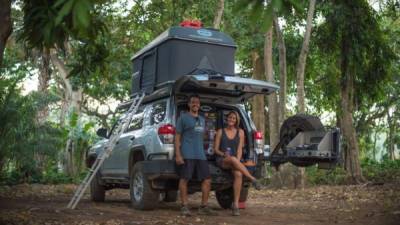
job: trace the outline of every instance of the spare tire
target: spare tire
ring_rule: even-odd
[[[292,116],[285,120],[281,127],[280,132],[281,149],[285,152],[286,147],[290,142],[299,132],[308,131],[314,131],[318,130],[323,132],[325,129],[319,118],[315,116],[304,114],[297,114]],[[288,161],[297,166],[309,166],[315,164],[311,162],[303,161],[300,159],[293,159]]]

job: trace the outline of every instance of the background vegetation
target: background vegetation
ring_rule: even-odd
[[[287,1],[283,0],[257,1],[190,0],[186,1],[160,0],[144,1],[46,0],[6,1],[2,0],[0,13],[2,27],[0,31],[2,43],[0,65],[0,172],[1,184],[14,184],[23,182],[66,183],[77,181],[85,171],[83,164],[87,148],[97,140],[95,130],[100,127],[109,127],[115,116],[114,107],[116,103],[127,99],[130,91],[131,67],[130,57],[167,28],[178,25],[184,19],[200,19],[206,27],[217,27],[234,38],[238,46],[236,57],[239,74],[277,82],[281,87],[276,107],[269,105],[274,99],[260,99],[267,110],[252,108],[265,118],[255,119],[258,125],[266,134],[266,143],[274,144],[272,124],[298,112],[304,112],[321,117],[326,125],[340,127],[344,133],[344,162],[333,171],[321,171],[314,168],[306,168],[308,184],[343,184],[356,181],[388,182],[400,179],[400,118],[399,101],[400,69],[399,65],[400,47],[400,3],[396,1],[314,1],[315,11],[309,12],[313,1]],[[308,60],[303,62],[303,92],[299,91],[300,57]],[[358,167],[346,163],[354,156],[362,172],[352,169]],[[269,40],[271,44],[271,67],[268,63],[267,51]],[[279,118],[270,119],[274,108],[280,109]],[[27,94],[26,87],[35,86],[35,90]],[[309,39],[306,44],[307,27],[310,27]],[[307,14],[311,14],[311,20],[307,20]],[[301,92],[304,98],[301,107]],[[222,4],[222,15],[218,17]]]

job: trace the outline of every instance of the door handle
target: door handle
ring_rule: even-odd
[[[135,136],[132,136],[130,139],[132,142],[135,138]]]

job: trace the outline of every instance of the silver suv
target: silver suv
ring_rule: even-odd
[[[217,200],[222,208],[229,208],[233,199],[232,186],[233,177],[230,172],[222,170],[216,166],[212,148],[215,130],[223,127],[226,116],[229,111],[234,110],[238,112],[241,118],[240,126],[245,132],[245,143],[243,153],[243,162],[256,177],[260,177],[263,163],[257,163],[264,158],[264,147],[263,134],[256,130],[255,126],[245,109],[244,104],[247,100],[256,94],[268,94],[277,90],[279,86],[262,81],[235,76],[202,74],[198,75],[186,75],[173,82],[168,82],[161,88],[144,98],[142,103],[132,120],[127,130],[120,138],[111,155],[107,158],[91,183],[91,198],[95,201],[105,201],[105,191],[114,188],[129,188],[132,205],[137,209],[152,209],[156,207],[159,200],[170,202],[177,200],[178,178],[175,170],[174,147],[175,123],[181,112],[186,111],[188,96],[194,93],[199,94],[201,101],[201,114],[206,118],[206,131],[204,137],[204,150],[207,156],[212,179],[212,188],[216,193]],[[97,156],[101,154],[113,130],[109,132],[101,128],[97,134],[104,138],[94,145],[88,152],[86,163],[88,167],[92,165]],[[189,193],[200,191],[200,184],[196,181],[190,181],[188,188]],[[241,196],[241,201],[246,201],[249,182],[244,181]],[[121,105],[120,109],[128,109],[130,102]]]

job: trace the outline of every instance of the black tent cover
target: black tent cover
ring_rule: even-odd
[[[225,34],[216,30],[202,28],[198,29],[189,27],[171,27],[156,38],[133,56],[131,60],[133,64],[132,87],[132,95],[140,91],[144,91],[148,94],[167,83],[175,80],[184,75],[193,74],[199,71],[215,71],[222,74],[234,74],[234,57],[236,46],[232,38]]]

